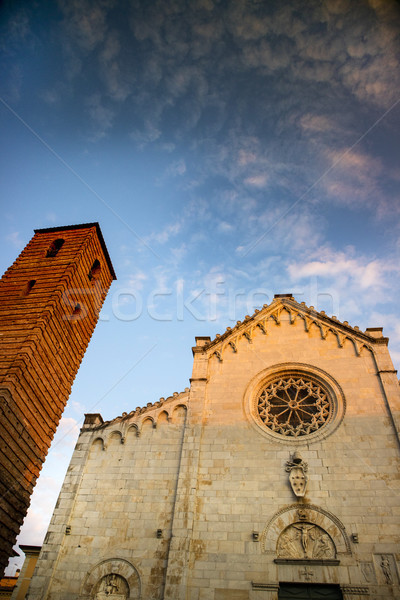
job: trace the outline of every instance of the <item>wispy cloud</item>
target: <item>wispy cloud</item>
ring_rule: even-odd
[[[341,306],[341,314],[353,318],[362,316],[364,320],[370,315],[370,319],[374,319],[374,307],[380,303],[389,303],[397,297],[399,292],[399,285],[394,284],[399,278],[400,268],[397,261],[393,258],[371,258],[356,252],[352,247],[344,251],[334,251],[328,248],[320,248],[313,259],[302,262],[293,260],[289,265],[287,270],[290,278],[293,283],[309,280],[324,282],[334,297],[336,305]]]
[[[6,240],[16,247],[19,248],[23,245],[23,241],[20,236],[20,233],[17,231],[11,233],[6,236]]]
[[[92,125],[92,131],[89,138],[93,141],[96,141],[104,137],[111,128],[112,127],[114,118],[116,114],[115,110],[106,106],[104,100],[98,92],[86,98],[86,109],[91,119]]]

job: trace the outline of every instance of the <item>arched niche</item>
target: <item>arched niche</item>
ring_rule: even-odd
[[[128,428],[126,432],[126,444],[128,445],[132,443],[137,438],[139,434],[139,430],[137,424],[133,424],[128,427]]]
[[[349,539],[344,526],[336,516],[321,508],[314,505],[306,504],[293,504],[293,505],[283,508],[274,515],[267,524],[261,535],[261,548],[263,552],[275,555],[280,546],[278,543],[281,535],[285,532],[289,533],[294,525],[297,527],[303,523],[306,527],[316,527],[317,536],[318,538],[325,534],[328,535],[327,545],[331,548],[330,539],[335,549],[335,555],[346,554],[351,554],[351,548]]]
[[[149,417],[148,417],[143,420],[143,421],[141,425],[141,434],[146,435],[150,434],[155,425],[153,418]]]
[[[119,446],[123,442],[123,438],[122,433],[118,430],[114,430],[108,435],[107,440],[106,446],[107,448]]]
[[[103,438],[99,437],[92,442],[92,443],[90,447],[89,456],[90,457],[94,455],[96,455],[100,453],[104,450],[104,442]]]
[[[187,407],[184,405],[177,405],[174,409],[172,415],[172,423],[177,424],[184,424],[186,419],[187,411]]]
[[[168,423],[169,417],[167,412],[166,411],[162,411],[158,416],[157,421],[157,427],[167,425]]]
[[[81,589],[80,600],[106,600],[110,596],[116,600],[140,600],[141,596],[141,586],[139,574],[135,567],[131,563],[124,559],[118,558],[111,558],[103,561],[95,565],[87,574],[83,582]]]

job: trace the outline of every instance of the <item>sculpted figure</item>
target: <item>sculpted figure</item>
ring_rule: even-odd
[[[106,595],[112,595],[116,593],[118,593],[119,589],[117,581],[117,578],[115,574],[112,574],[108,576],[107,582],[105,586],[105,591]]]
[[[336,551],[334,543],[327,532],[317,525],[310,522],[296,522],[285,529],[280,536],[277,545],[277,553],[279,558],[308,559],[331,559],[336,557]]]
[[[323,534],[316,542],[314,546],[313,558],[327,558],[331,557],[332,551],[329,543],[329,539],[327,535]]]
[[[292,526],[300,531],[301,537],[300,535],[301,544],[305,557],[309,559],[309,547],[310,541],[314,541],[315,537],[313,531],[316,526],[304,523],[299,524],[295,524]]]
[[[110,573],[112,574],[105,575],[97,585],[97,592],[94,596],[95,600],[104,600],[110,596],[112,596],[117,600],[126,600],[127,596],[127,587],[125,582],[123,578],[114,573]]]
[[[299,558],[299,552],[298,547],[296,543],[296,538],[291,536],[290,532],[288,532],[281,536],[279,547],[279,556],[287,558]]]
[[[393,583],[391,571],[390,567],[390,563],[387,557],[383,555],[381,557],[381,561],[380,565],[387,584],[391,585]]]

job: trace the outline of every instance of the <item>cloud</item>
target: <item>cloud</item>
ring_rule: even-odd
[[[19,248],[23,245],[23,241],[20,237],[20,233],[17,231],[11,233],[6,236],[6,240],[16,247]]]
[[[58,4],[64,16],[64,26],[68,37],[72,40],[83,50],[87,52],[91,51],[104,41],[107,29],[107,9],[113,4],[110,2],[94,3],[89,0],[58,0]]]
[[[394,200],[393,195],[387,191],[389,181],[393,180],[394,173],[385,165],[381,161],[376,155],[372,155],[357,147],[349,151],[345,148],[339,149],[333,149],[325,148],[324,154],[328,160],[328,164],[333,168],[321,181],[321,185],[329,196],[337,203],[349,206],[354,208],[358,205],[367,206],[376,212],[379,217],[385,217],[400,213],[400,204]]]
[[[127,288],[131,288],[134,290],[142,290],[145,282],[148,280],[148,275],[143,272],[138,270],[133,274],[129,277],[127,284]]]
[[[338,126],[335,123],[332,119],[325,115],[319,115],[307,114],[302,116],[300,120],[300,125],[303,130],[308,131],[314,133],[314,132],[323,133],[330,132]]]
[[[149,144],[159,139],[161,135],[161,130],[156,127],[155,124],[149,123],[151,122],[146,122],[142,128],[133,130],[130,135],[131,139],[135,141],[140,149],[142,149]],[[174,150],[174,144],[169,145],[165,143],[163,149],[170,152]]]
[[[147,236],[145,241],[148,243],[155,241],[160,244],[166,244],[171,238],[176,236],[181,232],[183,224],[183,220],[179,220],[166,226],[162,230],[154,232],[148,236]]]
[[[185,160],[181,158],[175,161],[168,166],[164,174],[168,177],[172,177],[181,176],[185,174],[187,169],[186,166]]]
[[[134,76],[131,71],[126,69],[124,61],[121,58],[121,43],[116,32],[112,31],[105,39],[102,49],[99,54],[99,62],[100,66],[99,73],[106,86],[106,89],[111,98],[119,102],[124,102],[131,93],[132,89]]]
[[[86,110],[91,119],[92,125],[92,133],[90,137],[91,141],[97,141],[105,137],[110,129],[112,128],[113,122],[116,115],[116,111],[104,105],[104,100],[98,92],[88,97],[86,101]]]
[[[344,318],[361,318],[365,320],[378,303],[388,303],[397,297],[399,292],[398,285],[392,285],[398,279],[400,271],[397,261],[390,258],[377,258],[371,259],[362,255],[357,256],[352,248],[345,251],[335,251],[325,248],[320,248],[314,255],[314,259],[302,262],[292,260],[287,269],[288,275],[293,283],[311,281],[319,282],[324,285],[331,295],[334,303],[340,309],[341,315],[348,315]],[[335,314],[340,311],[336,307]]]
[[[53,212],[47,212],[45,216],[46,220],[52,223],[56,223],[58,219],[57,214]]]
[[[244,181],[245,184],[259,188],[264,188],[266,185],[268,181],[268,176],[265,174],[257,174],[259,175],[254,175],[246,178]]]
[[[220,221],[217,227],[219,232],[220,231],[222,233],[228,233],[234,230],[236,228],[232,224],[225,221]]]

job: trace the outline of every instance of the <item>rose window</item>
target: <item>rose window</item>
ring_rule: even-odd
[[[328,393],[320,383],[308,377],[292,376],[287,376],[276,379],[268,384],[259,395],[257,402],[258,415],[264,425],[274,432],[286,436],[299,437],[311,434],[321,428],[332,417],[332,403]]]

